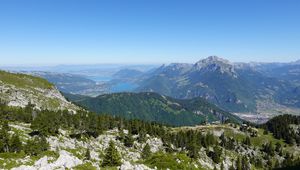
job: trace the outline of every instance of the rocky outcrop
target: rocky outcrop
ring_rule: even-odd
[[[14,84],[5,83],[2,81],[0,81],[0,98],[2,102],[6,102],[9,106],[21,107],[25,107],[29,104],[33,104],[35,108],[41,110],[41,109],[56,110],[68,110],[74,112],[79,109],[78,107],[67,101],[57,89],[53,86],[49,89],[34,87],[31,88],[26,86],[22,87],[15,86]]]
[[[152,170],[152,169],[142,164],[134,165],[133,166],[130,162],[126,161],[120,166],[120,170]]]
[[[58,159],[52,163],[49,163],[49,157],[45,156],[36,161],[33,166],[29,166],[23,165],[19,167],[11,169],[14,170],[42,170],[61,169],[69,169],[78,165],[82,164],[83,162],[79,159],[68,152],[64,150],[61,150],[59,153],[60,155]]]

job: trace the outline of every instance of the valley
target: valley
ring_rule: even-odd
[[[125,66],[101,66],[98,70],[96,66],[79,68],[73,67],[62,69],[58,72],[53,71],[55,67],[49,72],[27,70],[22,73],[34,75],[44,78],[53,83],[64,93],[83,95],[94,97],[105,94],[127,92],[153,92],[179,99],[190,99],[200,97],[204,98],[222,109],[226,111],[235,113],[242,118],[254,122],[264,122],[274,116],[282,114],[300,114],[300,93],[299,88],[300,66],[298,62],[284,63],[233,63],[229,61],[215,56],[212,56],[201,60],[194,64],[178,63],[174,63],[169,65],[155,66],[154,65],[142,66],[131,65]]]
[[[299,144],[300,140],[300,118],[296,116],[286,115],[270,119],[267,123],[258,125],[245,122],[236,115],[226,111],[200,97],[191,99],[177,99],[151,92],[134,93],[126,92],[100,95],[96,97],[92,97],[65,93],[61,94],[52,84],[41,78],[23,74],[10,73],[2,71],[0,75],[2,85],[0,109],[0,168],[18,170],[57,169],[119,169],[123,170],[180,169],[235,169],[239,170],[285,168],[283,167],[299,166],[300,152]],[[46,89],[53,91],[50,96]],[[51,105],[56,102],[60,105]]]
[[[244,1],[156,0],[0,0],[0,170],[300,170],[300,1],[252,0]]]

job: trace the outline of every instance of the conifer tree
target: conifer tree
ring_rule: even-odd
[[[224,170],[224,166],[223,161],[220,166],[220,170]]]
[[[236,169],[238,170],[242,170],[242,165],[240,156],[239,155],[236,161]]]
[[[0,152],[9,152],[9,136],[8,132],[10,129],[7,121],[4,121],[2,124],[2,126],[0,130]]]
[[[251,141],[249,136],[247,136],[243,142],[245,145],[250,146],[251,146]]]
[[[189,146],[188,155],[189,157],[195,159],[199,158],[199,153],[198,153],[200,149],[201,148],[194,143]]]
[[[49,144],[46,139],[46,138],[42,136],[43,137],[35,137],[32,139],[28,140],[26,146],[25,144],[24,150],[27,155],[31,155],[35,156],[39,154],[44,151],[45,151],[49,148]]]
[[[235,170],[234,166],[232,164],[229,168],[229,170]]]
[[[271,158],[270,156],[267,160],[267,164],[270,169],[274,168],[273,167],[273,163]]]
[[[42,136],[38,138],[37,142],[39,146],[39,148],[41,151],[45,151],[49,149],[49,143],[47,141],[45,136]]]
[[[250,170],[249,162],[247,156],[243,156],[242,159],[242,169],[245,170]]]
[[[147,143],[144,147],[142,151],[141,157],[144,159],[146,159],[150,157],[151,153],[151,149],[149,144]]]
[[[146,134],[145,130],[141,130],[139,134],[138,141],[138,142],[142,143],[146,141]]]
[[[124,144],[126,147],[132,147],[134,142],[134,140],[131,134],[129,132],[128,135],[125,137]]]
[[[221,160],[222,148],[221,148],[216,145],[213,149],[214,149],[214,151],[211,156],[212,160],[216,163],[219,163]]]
[[[119,133],[119,136],[116,138],[120,141],[123,142],[125,141],[125,134],[123,129],[121,129]]]
[[[278,142],[277,142],[275,147],[275,151],[278,152],[280,152],[282,149],[281,144]]]
[[[104,167],[109,166],[120,166],[121,164],[121,158],[118,151],[115,146],[115,144],[112,140],[111,142],[110,140],[108,148],[105,151],[105,156],[103,161],[101,165]]]
[[[224,133],[222,133],[222,135],[220,137],[220,146],[225,147],[227,142],[226,138]]]
[[[91,159],[89,147],[86,151],[85,156],[85,160],[90,160]]]
[[[22,149],[22,142],[21,142],[18,134],[15,134],[11,137],[10,142],[10,151],[13,152],[20,152]]]

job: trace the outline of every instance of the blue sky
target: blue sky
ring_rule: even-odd
[[[234,61],[291,61],[300,59],[300,0],[294,0],[200,0],[194,1],[188,0],[70,0],[0,0],[0,65],[55,64],[133,63],[159,63],[182,62],[195,62],[210,55],[216,55]]]

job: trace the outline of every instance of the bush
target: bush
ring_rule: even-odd
[[[158,152],[156,153],[154,153],[150,158],[145,161],[145,164],[152,168],[157,167],[157,169],[180,169],[184,170],[185,169],[194,170],[198,169],[197,170],[201,167],[195,168],[191,163],[190,165],[191,159],[185,154],[175,154]]]

